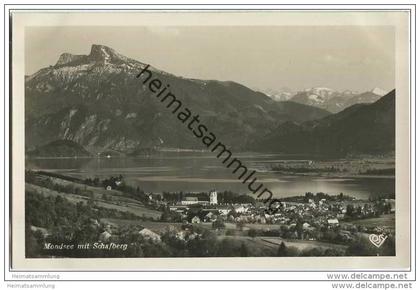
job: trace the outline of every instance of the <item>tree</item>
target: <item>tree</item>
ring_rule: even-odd
[[[283,257],[287,256],[287,248],[284,242],[283,243],[283,240],[279,246],[277,253],[277,256],[282,257]]]
[[[225,225],[223,221],[224,220],[218,219],[212,223],[212,227],[215,229],[224,229],[225,227]]]
[[[310,192],[306,192],[305,195],[306,202],[307,201],[309,201],[309,199],[314,199],[314,194]]]
[[[243,242],[241,245],[240,252],[240,256],[243,257],[247,257],[248,255],[248,250],[245,244]]]
[[[324,253],[321,248],[316,247],[314,248],[306,249],[302,251],[301,256],[314,257],[324,256],[323,255]]]
[[[88,192],[87,196],[88,198],[87,204],[89,207],[93,207],[95,204],[95,197],[93,193],[94,192]]]
[[[281,225],[279,231],[279,236],[282,237],[286,237],[289,230],[288,226],[284,225]]]
[[[33,232],[29,224],[25,224],[25,253],[27,258],[32,258],[39,257],[39,256],[42,251],[42,247],[44,243],[44,239],[42,233],[38,231]]]
[[[236,227],[240,230],[242,231],[245,224],[246,223],[242,220],[240,220],[236,223]]]
[[[348,204],[346,208],[346,215],[349,217],[353,217],[354,213],[354,206],[352,204]]]
[[[253,238],[257,236],[257,231],[255,229],[251,229],[248,231],[248,235]]]
[[[298,219],[300,220],[297,220],[295,230],[299,239],[302,239],[303,237],[303,224],[302,220]]]
[[[238,256],[238,249],[240,249],[241,248],[237,245],[237,241],[230,239],[224,239],[219,242],[217,242],[217,250],[215,254],[220,257],[233,257]]]

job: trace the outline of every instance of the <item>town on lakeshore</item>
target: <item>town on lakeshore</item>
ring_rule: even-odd
[[[255,198],[249,194],[241,194],[228,191],[219,192],[211,189],[207,192],[144,192],[141,188],[128,185],[121,174],[103,179],[89,177],[82,179],[49,171],[26,170],[26,256],[31,257],[170,257],[253,256],[342,256],[395,255],[395,197],[388,195],[381,195],[364,199],[359,199],[339,193],[335,195],[307,192],[297,196],[281,198],[277,205],[278,209],[275,213],[268,212],[263,201]],[[53,247],[62,244],[127,245],[122,252],[120,247]],[[372,235],[382,235],[387,241],[379,247],[369,240]]]

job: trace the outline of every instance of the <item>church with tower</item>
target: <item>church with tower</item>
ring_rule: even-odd
[[[214,205],[218,204],[217,197],[217,191],[215,190],[211,190],[213,191],[210,191],[209,199],[210,203],[210,205]]]

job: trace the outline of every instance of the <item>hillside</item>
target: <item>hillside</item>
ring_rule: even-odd
[[[37,147],[36,149],[29,152],[28,155],[32,157],[88,157],[92,155],[88,151],[78,144],[72,141],[66,140],[56,140],[44,145]]]
[[[202,148],[201,144],[181,122],[176,121],[171,113],[151,96],[149,91],[135,76],[146,64],[129,58],[103,45],[93,45],[89,55],[74,55],[67,53],[62,54],[56,64],[42,69],[25,78],[25,105],[26,147],[30,150],[55,140],[65,139],[78,143],[92,152],[100,152],[111,150],[127,153],[135,152],[147,148],[167,147],[184,148]],[[252,142],[268,134],[284,122],[293,122],[300,123],[321,118],[330,114],[325,110],[291,102],[275,102],[267,96],[234,82],[224,82],[212,80],[199,80],[180,77],[153,68],[154,76],[160,79],[163,83],[170,84],[171,90],[185,105],[200,115],[201,123],[205,124],[226,144],[237,150],[247,150]]]
[[[299,124],[291,122],[287,122],[282,124],[271,134],[266,135],[262,140],[256,143],[255,149],[262,151],[314,154],[319,154],[335,156],[344,156],[348,154],[380,154],[395,151],[395,89],[372,104],[358,104],[350,107],[339,113],[314,121],[310,121]]]

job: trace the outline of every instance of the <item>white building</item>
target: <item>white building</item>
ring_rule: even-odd
[[[191,221],[191,223],[200,223],[201,221],[199,217],[198,216],[194,216]]]
[[[338,219],[334,218],[336,219],[328,219],[327,221],[329,225],[334,225],[335,226],[339,224],[339,223]]]
[[[186,197],[185,199],[181,201],[182,206],[183,205],[187,205],[198,204],[199,202],[197,197]]]
[[[99,240],[102,242],[106,242],[110,240],[108,239],[110,239],[112,235],[107,231],[102,232],[99,236]]]
[[[146,228],[145,228],[138,232],[144,239],[154,240],[153,241],[157,242],[161,240],[160,235],[157,234],[150,230]]]
[[[185,197],[185,199],[181,200],[181,205],[192,205],[196,204],[207,205],[209,204],[209,201],[207,200],[199,200],[199,198],[197,197]]]
[[[234,208],[235,212],[239,213],[243,213],[247,212],[248,208],[243,205],[235,205]]]

